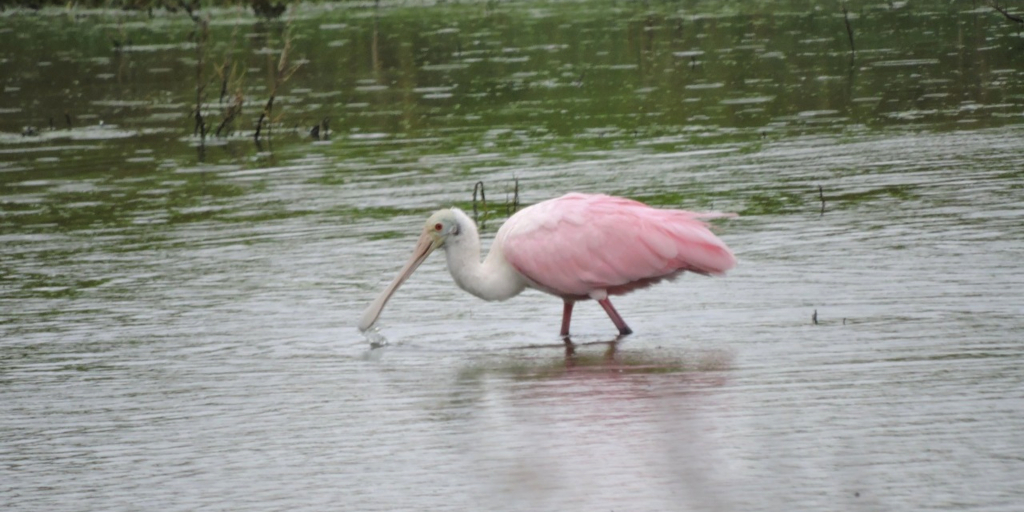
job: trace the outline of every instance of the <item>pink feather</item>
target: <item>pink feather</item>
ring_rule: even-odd
[[[497,237],[506,260],[520,273],[543,289],[562,297],[583,298],[594,291],[606,290],[609,295],[619,295],[648,286],[664,279],[671,279],[686,271],[719,275],[734,267],[737,261],[726,245],[712,233],[703,219],[732,216],[728,214],[657,209],[636,201],[612,196],[573,193],[528,207],[509,219],[499,231]]]

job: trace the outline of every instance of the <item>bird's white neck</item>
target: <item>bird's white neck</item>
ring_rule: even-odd
[[[480,261],[481,248],[479,235],[475,223],[461,210],[453,208],[459,223],[459,234],[451,236],[446,240],[444,247],[449,271],[458,286],[471,294],[488,301],[506,300],[520,293],[526,286],[526,282],[505,259],[500,242],[495,240],[484,262]]]

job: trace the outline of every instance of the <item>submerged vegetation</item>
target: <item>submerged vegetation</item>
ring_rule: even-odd
[[[286,11],[289,5],[302,3],[297,0],[282,0],[273,2],[266,0],[122,0],[0,0],[0,9],[7,8],[20,8],[36,10],[46,7],[70,9],[99,9],[133,11],[143,11],[152,14],[154,10],[162,10],[170,13],[185,12],[191,16],[205,7],[216,7],[223,8],[240,7],[251,8],[252,12],[257,16],[269,19],[278,18]]]
[[[450,170],[459,182],[459,205],[487,226],[533,201],[537,177],[559,179],[662,206],[712,210],[738,200],[736,211],[748,216],[838,210],[861,201],[899,199],[899,189],[877,194],[817,188],[820,183],[782,184],[739,197],[698,179],[706,169],[686,163],[702,152],[757,155],[792,137],[831,135],[843,138],[879,131],[891,133],[1004,126],[1020,122],[1024,105],[1024,69],[1018,28],[993,8],[945,2],[857,4],[843,3],[828,8],[789,1],[746,3],[485,2],[422,4],[161,1],[52,3],[46,14],[14,14],[0,18],[0,74],[6,91],[0,103],[0,144],[13,149],[0,157],[1,184],[63,176],[69,162],[80,175],[146,176],[200,164],[252,169],[272,168],[293,158],[332,161],[332,171],[307,180],[327,188],[347,186],[353,174],[368,173],[399,186]],[[67,226],[89,225],[64,207],[17,216],[21,220]],[[659,187],[634,182],[634,159],[643,154],[663,155],[659,164],[643,170],[659,174]],[[161,219],[218,219],[223,214],[168,207]],[[78,213],[104,220],[116,214],[89,206]],[[857,163],[838,162],[836,173]]]

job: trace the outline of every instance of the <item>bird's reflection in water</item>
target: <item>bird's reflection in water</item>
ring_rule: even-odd
[[[627,335],[619,335],[605,340],[579,341],[567,336],[555,341],[527,344],[509,347],[477,346],[471,349],[421,344],[415,341],[390,342],[376,329],[364,332],[370,347],[361,353],[361,359],[369,361],[383,361],[394,357],[427,360],[430,354],[461,354],[469,363],[457,371],[457,380],[464,383],[489,376],[503,375],[525,380],[557,378],[588,375],[592,377],[646,374],[679,374],[682,379],[697,385],[717,387],[725,381],[734,357],[733,353],[726,349],[688,348],[683,344],[666,343],[653,346]],[[561,352],[561,357],[552,357],[555,351]]]
[[[615,357],[618,352],[620,341],[624,339],[626,335],[620,335],[608,341],[583,342],[578,344],[573,342],[570,336],[563,337],[566,360],[566,366],[571,367],[575,365],[575,359],[577,347],[593,346],[598,345],[608,345],[604,353],[604,360],[611,362],[615,362]]]
[[[557,341],[477,354],[458,373],[440,415],[452,437],[450,442],[463,448],[474,469],[470,477],[488,490],[484,499],[495,499],[497,503],[519,502],[541,511],[547,503],[575,493],[580,476],[624,479],[626,486],[642,493],[674,488],[672,500],[682,497],[708,506],[693,508],[732,510],[715,501],[729,492],[718,483],[729,479],[713,469],[723,467],[723,450],[711,434],[717,425],[708,410],[728,406],[728,395],[720,392],[729,380],[733,357],[731,350],[716,348],[695,348],[691,342],[652,344],[650,340],[613,338],[585,340],[581,337],[575,340]]]
[[[657,373],[684,373],[699,380],[720,381],[726,377],[719,372],[730,369],[734,356],[731,351],[722,349],[687,349],[667,347],[635,346],[631,344],[627,335],[620,335],[611,339],[579,342],[573,341],[571,337],[564,337],[562,343],[532,344],[512,348],[513,353],[536,352],[531,356],[503,358],[504,365],[489,366],[490,372],[503,373],[502,369],[524,377],[545,378],[577,373],[619,375],[624,374]],[[542,355],[545,349],[562,350],[565,356],[559,360],[550,359]]]

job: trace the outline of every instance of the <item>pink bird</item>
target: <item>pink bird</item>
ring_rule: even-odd
[[[613,196],[572,193],[527,207],[509,218],[499,230],[485,259],[480,261],[480,242],[475,222],[458,208],[439,210],[429,217],[414,252],[397,276],[364,312],[358,327],[363,332],[373,326],[387,302],[396,290],[435,249],[444,247],[448,268],[457,285],[469,293],[488,301],[507,300],[529,287],[560,297],[564,302],[560,336],[568,337],[572,311],[576,301],[594,299],[603,307],[621,335],[632,334],[631,330],[610,302],[609,296],[625,294],[689,272],[707,275],[720,275],[735,266],[736,260],[730,250],[701,220],[731,215],[657,209],[636,201]]]

